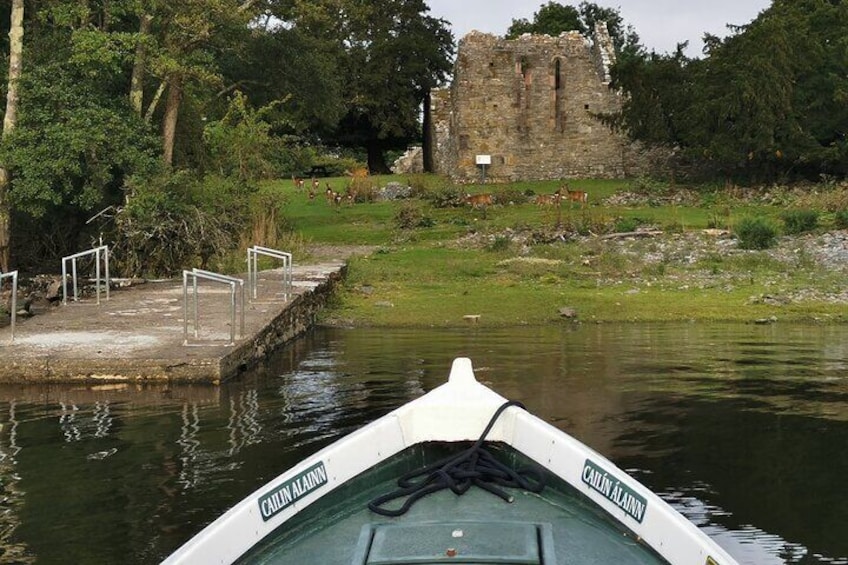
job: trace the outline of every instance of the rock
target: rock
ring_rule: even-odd
[[[564,307],[559,309],[560,316],[564,318],[571,319],[577,318],[577,312],[574,308],[568,307]]]
[[[395,305],[391,302],[385,301],[379,301],[374,304],[375,307],[386,308],[393,308],[394,306]]]
[[[45,298],[50,301],[62,300],[63,287],[61,279],[55,279],[49,283],[46,289],[45,294]]]
[[[369,296],[373,294],[374,292],[374,287],[369,285],[363,285],[359,290],[363,295]]]

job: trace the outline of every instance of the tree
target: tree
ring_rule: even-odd
[[[848,3],[825,0],[777,0],[748,25],[731,28],[732,33],[726,38],[705,36],[705,59],[687,60],[680,52],[672,56],[640,53],[627,60],[619,60],[613,70],[614,83],[628,94],[620,122],[636,140],[679,147],[679,153],[714,175],[766,182],[782,177],[800,176],[817,180],[820,174],[848,175],[848,76],[844,73],[848,59],[848,41],[843,30],[848,29]]]
[[[531,22],[524,18],[518,19],[513,19],[506,35],[507,39],[513,39],[525,33],[541,35],[557,36],[564,32],[577,31],[586,36],[590,35],[594,31],[596,22],[605,22],[617,51],[638,49],[639,38],[632,26],[626,25],[617,9],[601,7],[594,3],[582,1],[577,8],[569,5],[563,5],[557,2],[550,1],[540,7],[539,11],[535,12]]]
[[[454,46],[447,22],[427,15],[429,9],[423,0],[377,0],[369,2],[354,0],[323,0],[319,2],[300,2],[293,17],[295,25],[314,38],[333,42],[336,48],[346,103],[342,118],[337,129],[325,139],[345,146],[366,148],[371,173],[388,172],[383,152],[389,148],[402,148],[412,139],[421,138],[420,109],[430,90],[444,82],[450,72]]]
[[[220,64],[226,91],[237,90],[245,94],[253,107],[271,107],[265,116],[277,134],[322,136],[334,130],[345,110],[341,63],[341,57],[336,43],[310,36],[297,27],[277,26],[267,29],[258,29],[245,38],[244,49],[224,51]]]
[[[24,29],[23,25],[24,9],[24,0],[13,0],[10,19],[10,28],[9,37],[10,41],[9,68],[7,87],[7,97],[2,134],[3,141],[16,128],[19,94],[19,84],[22,70],[23,56],[23,39]],[[10,247],[11,235],[11,214],[12,210],[9,197],[10,187],[10,179],[9,170],[6,163],[0,161],[0,271],[5,272],[10,271],[11,251]]]
[[[549,35],[555,37],[565,31],[578,31],[585,35],[588,30],[581,19],[580,14],[576,8],[566,5],[562,5],[557,2],[550,1],[540,7],[539,11],[534,13],[533,22],[529,21],[525,18],[513,19],[506,35],[507,39],[513,39],[525,33],[540,35]]]

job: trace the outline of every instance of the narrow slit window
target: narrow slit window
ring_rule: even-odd
[[[554,65],[554,126],[556,131],[563,132],[562,94],[563,90],[562,86],[561,67],[561,63],[560,59],[556,59]]]

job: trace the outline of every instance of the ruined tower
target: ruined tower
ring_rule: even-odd
[[[609,67],[615,60],[614,48],[605,23],[598,23],[591,41],[577,32],[562,33],[559,37],[527,35],[511,40],[473,31],[460,40],[451,87],[432,92],[431,114],[432,160],[436,171],[461,182],[481,179],[481,162],[486,163],[486,178],[495,181],[534,180],[583,177],[619,177],[625,175],[626,139],[603,124],[596,116],[617,111],[621,108],[621,94],[609,88]]]

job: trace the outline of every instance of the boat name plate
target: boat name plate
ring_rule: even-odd
[[[263,521],[267,521],[300,499],[328,483],[326,470],[323,462],[318,462],[305,470],[275,487],[258,499],[258,505]]]
[[[593,490],[602,495],[638,522],[642,523],[647,506],[647,500],[622,481],[589,459],[586,459],[581,476],[583,482]]]

